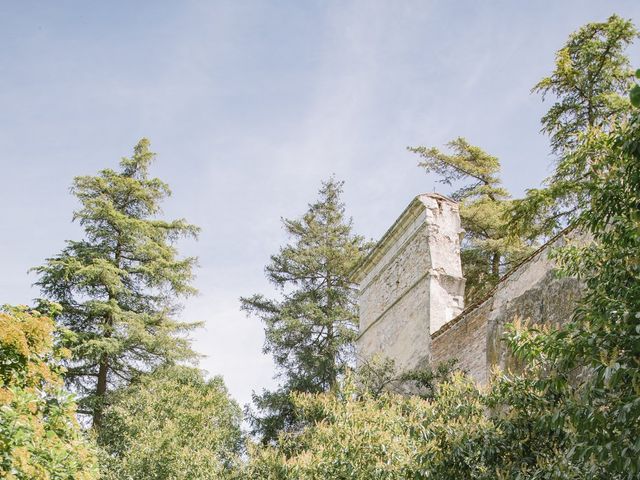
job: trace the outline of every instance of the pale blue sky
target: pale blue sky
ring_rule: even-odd
[[[262,325],[239,312],[238,296],[271,291],[263,276],[263,267],[285,239],[279,218],[300,215],[314,198],[321,181],[333,173],[346,181],[345,201],[359,233],[378,238],[416,194],[435,189],[448,193],[416,167],[416,158],[404,150],[407,145],[439,145],[461,135],[502,159],[504,184],[516,195],[539,184],[552,168],[547,139],[539,134],[539,118],[548,106],[528,90],[552,68],[554,53],[574,29],[587,22],[605,20],[613,11],[640,23],[640,1],[623,1],[269,1],[0,1],[0,303],[27,303],[39,294],[26,270],[61,250],[65,240],[79,237],[80,229],[69,221],[76,204],[68,192],[73,177],[113,166],[145,135],[159,155],[152,172],[170,184],[175,195],[165,204],[166,217],[184,217],[203,228],[199,242],[183,242],[180,251],[200,257],[197,285],[201,294],[185,303],[184,319],[206,321],[206,328],[195,335],[197,349],[208,356],[201,363],[211,374],[222,374],[233,395],[242,403],[249,401],[251,390],[273,385],[271,360],[261,354]],[[629,50],[635,67],[640,65],[638,45]]]

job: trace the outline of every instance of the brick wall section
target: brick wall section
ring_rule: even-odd
[[[557,326],[567,321],[570,317],[583,288],[580,282],[574,278],[560,277],[555,269],[555,265],[548,255],[551,249],[564,243],[564,237],[560,237],[531,257],[500,282],[491,296],[478,305],[467,310],[432,335],[431,352],[432,365],[454,358],[458,360],[458,366],[469,373],[481,384],[487,383],[492,366],[497,365],[504,369],[517,369],[518,365],[503,340],[507,325],[516,321]]]
[[[479,307],[475,309],[462,319],[446,329],[442,329],[432,336],[431,351],[431,361],[433,365],[453,359],[457,359],[457,366],[468,373],[481,384],[485,383],[487,379],[487,324],[491,302],[486,302]]]

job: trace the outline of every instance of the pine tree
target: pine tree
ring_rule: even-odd
[[[623,115],[629,115],[631,111],[627,95],[632,83],[633,72],[624,51],[629,44],[638,36],[638,32],[630,21],[613,14],[606,22],[589,23],[571,35],[564,47],[557,52],[555,69],[550,76],[544,78],[533,87],[533,92],[542,94],[543,99],[550,94],[557,100],[542,118],[542,131],[550,135],[553,150],[557,152],[573,148],[577,145],[581,133],[593,127],[607,129],[613,120]]]
[[[510,229],[514,234],[545,238],[569,224],[584,208],[588,208],[589,193],[583,186],[583,181],[589,174],[592,160],[601,153],[595,152],[587,156],[576,153],[582,143],[587,142],[589,134],[608,131],[615,122],[630,118],[631,110],[628,93],[633,83],[633,73],[625,49],[638,37],[639,33],[631,21],[613,15],[604,22],[589,23],[570,35],[564,47],[557,52],[554,71],[533,87],[533,92],[542,93],[543,99],[550,94],[556,100],[542,119],[542,132],[550,135],[552,149],[558,156],[554,174],[546,180],[544,188],[528,190],[525,198],[514,203],[510,213],[511,218]]]
[[[67,381],[81,397],[81,412],[91,414],[94,426],[100,427],[103,396],[113,387],[127,384],[134,375],[169,360],[185,359],[195,356],[183,334],[194,328],[196,324],[179,322],[175,317],[178,307],[174,299],[195,294],[195,289],[191,285],[196,258],[179,258],[174,242],[181,237],[197,235],[198,229],[184,220],[165,221],[157,218],[161,201],[170,194],[169,186],[158,179],[149,177],[149,166],[156,155],[149,150],[149,140],[143,139],[135,146],[133,157],[121,159],[119,172],[107,168],[94,176],[75,177],[71,191],[82,205],[72,218],[84,228],[85,238],[79,241],[69,241],[60,254],[46,260],[45,264],[34,269],[39,275],[38,284],[46,297],[62,305],[63,310],[58,320],[74,334],[71,344],[73,357],[68,366]]]
[[[281,299],[268,299],[258,294],[241,300],[243,310],[260,318],[265,324],[264,352],[272,354],[283,382],[277,391],[253,395],[259,414],[252,417],[254,432],[260,434],[264,442],[274,441],[279,431],[296,428],[296,420],[290,399],[291,392],[323,392],[331,388],[353,359],[353,343],[356,336],[358,318],[353,286],[349,279],[349,273],[362,257],[366,246],[363,238],[352,233],[352,220],[345,218],[345,208],[340,198],[343,183],[331,179],[322,184],[318,199],[300,219],[283,220],[284,227],[291,239],[271,260],[265,270],[267,278],[281,293]]]
[[[463,138],[458,138],[446,144],[454,153],[446,154],[436,148],[410,147],[408,150],[419,155],[421,159],[419,166],[440,176],[440,183],[450,185],[463,181],[463,185],[451,194],[452,198],[459,202],[461,222],[465,235],[462,244],[461,258],[464,275],[466,279],[465,300],[467,304],[487,293],[497,282],[502,274],[529,251],[529,247],[521,240],[515,239],[508,234],[505,214],[511,202],[509,193],[503,186],[499,177],[500,164],[497,158],[488,154],[478,147],[470,144]]]

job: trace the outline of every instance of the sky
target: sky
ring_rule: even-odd
[[[529,89],[553,68],[554,55],[571,32],[587,22],[602,21],[615,12],[640,24],[640,1],[600,1],[346,1],[55,1],[0,1],[0,303],[27,304],[40,295],[30,269],[61,250],[68,239],[79,239],[83,231],[70,219],[78,204],[68,191],[74,176],[95,174],[101,168],[114,168],[142,137],[148,137],[158,156],[151,173],[169,183],[174,195],[163,204],[165,218],[185,218],[203,229],[198,240],[179,243],[181,255],[197,255],[200,265],[195,283],[200,295],[185,301],[181,319],[206,323],[193,337],[196,350],[205,356],[200,364],[212,375],[222,375],[232,395],[242,404],[250,402],[251,392],[275,386],[272,360],[262,353],[263,325],[239,311],[239,297],[256,293],[275,294],[263,275],[270,256],[287,240],[280,219],[301,216],[324,180],[333,174],[345,182],[344,200],[357,232],[373,239],[379,238],[416,194],[435,191],[447,194],[449,189],[417,167],[417,157],[406,150],[406,146],[441,146],[460,135],[501,159],[503,182],[515,197],[536,186],[553,170],[547,138],[539,133],[539,120],[549,106]],[[634,67],[640,66],[640,50],[636,44],[629,52]]]

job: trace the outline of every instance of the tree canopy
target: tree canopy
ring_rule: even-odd
[[[556,54],[555,68],[551,75],[542,79],[532,90],[546,97],[550,95],[555,101],[542,120],[542,131],[550,135],[552,150],[557,154],[556,167],[553,174],[545,180],[543,188],[529,189],[525,198],[514,202],[509,214],[510,218],[509,229],[515,236],[544,239],[568,225],[581,211],[589,206],[589,191],[582,186],[591,166],[591,160],[597,153],[586,155],[576,152],[591,130],[607,133],[615,123],[629,118],[631,110],[628,91],[632,86],[633,71],[624,50],[638,37],[639,32],[631,21],[612,14],[605,22],[589,23],[571,35],[565,45]]]
[[[360,390],[350,378],[334,391],[322,394],[294,394],[294,403],[301,417],[307,421],[307,427],[300,433],[282,433],[278,445],[253,451],[247,469],[247,478],[309,479],[332,478],[367,480],[373,479],[488,478],[486,464],[482,457],[483,451],[469,447],[482,442],[486,445],[495,433],[491,421],[485,417],[479,393],[471,381],[457,374],[451,383],[444,385],[437,402],[430,402],[415,396],[405,396],[387,392],[376,396]],[[488,450],[483,453],[492,458],[496,453]]]
[[[229,396],[221,376],[206,381],[200,371],[191,367],[164,366],[149,374],[143,374],[136,378],[132,384],[111,394],[104,415],[104,422],[97,439],[100,446],[100,459],[102,478],[117,480],[128,478],[162,480],[218,479],[229,478],[238,467],[243,444],[240,426],[242,415],[241,409]]]
[[[363,238],[352,233],[352,221],[345,217],[345,207],[341,200],[342,182],[331,179],[322,184],[317,201],[309,205],[308,211],[299,219],[283,220],[284,227],[291,240],[272,258],[265,270],[267,278],[280,291],[281,299],[270,299],[258,294],[241,299],[243,310],[261,319],[265,325],[265,338],[264,352],[272,354],[282,380],[279,390],[254,396],[254,402],[263,416],[254,416],[254,425],[265,441],[274,440],[280,430],[289,430],[297,424],[289,396],[291,392],[321,392],[329,389],[353,359],[353,351],[358,319],[353,286],[349,279],[350,272],[363,255],[366,245]]]
[[[638,37],[638,31],[630,20],[625,19],[613,14],[604,22],[591,22],[571,34],[564,47],[557,52],[554,71],[535,85],[531,91],[542,94],[543,98],[551,95],[556,101],[542,118],[542,131],[550,136],[553,150],[558,153],[576,147],[580,140],[580,135],[590,128],[598,128],[606,131],[613,121],[630,113],[628,95],[633,74],[625,49]]]
[[[149,149],[149,140],[143,139],[135,146],[133,157],[121,159],[119,171],[104,169],[95,176],[76,177],[71,190],[82,206],[72,217],[84,228],[85,238],[78,241],[68,241],[63,251],[35,269],[39,276],[38,283],[46,297],[59,303],[63,307],[58,321],[74,333],[70,346],[73,354],[65,378],[82,397],[82,411],[91,414],[96,425],[100,423],[101,402],[110,388],[128,383],[133,376],[168,360],[184,359],[195,356],[188,342],[181,334],[197,326],[179,321],[174,317],[177,311],[176,297],[194,295],[195,289],[191,285],[196,258],[180,258],[174,244],[177,239],[187,236],[195,237],[199,230],[182,219],[169,221],[158,219],[161,201],[170,194],[169,186],[158,179],[149,177],[149,167],[155,155]]]

